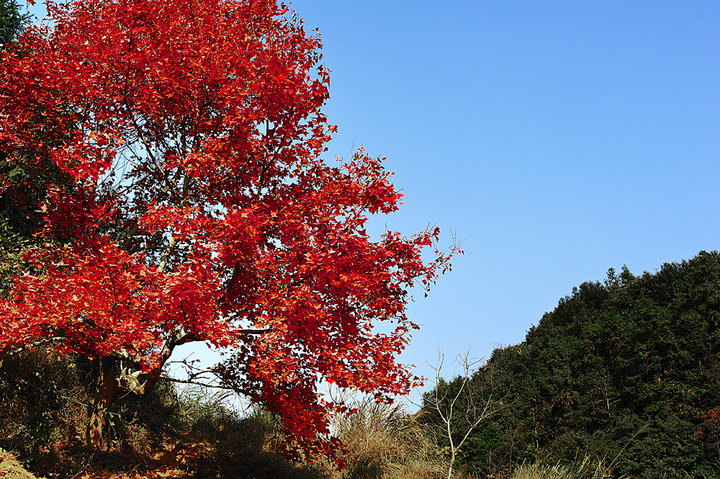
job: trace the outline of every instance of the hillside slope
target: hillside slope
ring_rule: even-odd
[[[539,324],[529,330],[524,343],[496,350],[486,365],[474,374],[472,384],[477,397],[505,397],[510,406],[497,413],[473,435],[460,460],[468,467],[484,472],[528,460],[569,461],[588,455],[611,463],[616,473],[638,478],[720,477],[720,293],[720,254],[703,252],[688,262],[665,264],[657,273],[634,277],[626,268],[618,275],[612,269],[603,283],[590,282],[580,285],[551,312],[544,315]],[[448,385],[452,389],[462,384],[457,380]],[[456,418],[459,433],[461,417]]]

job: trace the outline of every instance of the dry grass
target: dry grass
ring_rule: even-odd
[[[515,470],[509,479],[608,479],[613,477],[600,465],[593,467],[587,460],[576,466],[560,466],[562,465],[546,466],[537,464],[521,466]]]
[[[344,459],[348,465],[345,470],[339,471],[328,468],[328,478],[335,479],[379,478],[386,479],[433,479],[442,475],[444,464],[430,433],[400,406],[394,405],[380,404],[371,399],[363,399],[356,404],[357,413],[338,417],[334,423],[335,432],[345,445]]]
[[[327,467],[326,472],[328,479],[441,479],[447,476],[447,460],[441,454],[426,425],[418,423],[413,415],[407,414],[402,407],[377,403],[369,398],[356,403],[357,414],[337,417],[334,425],[336,434],[347,447],[344,456],[347,466],[342,472]],[[485,476],[464,473],[456,470],[452,479],[613,479],[604,463],[586,457],[571,465],[546,465],[541,462],[516,466],[510,473]]]
[[[571,465],[546,465],[539,462],[517,466],[507,475],[498,474],[485,477],[470,475],[456,477],[455,479],[611,479],[616,476],[611,475],[607,466],[602,461],[598,462],[586,457],[579,462]]]
[[[1,449],[0,450],[0,476],[4,479],[37,479],[36,476],[28,472],[17,460],[15,456]]]

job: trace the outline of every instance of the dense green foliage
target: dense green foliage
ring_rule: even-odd
[[[482,398],[505,396],[505,406],[478,428],[462,452],[458,462],[477,472],[489,472],[528,460],[569,461],[589,455],[606,461],[616,473],[642,478],[720,477],[720,451],[718,439],[720,402],[720,254],[702,252],[696,257],[680,264],[666,264],[656,273],[634,277],[626,268],[618,275],[611,269],[604,284],[591,282],[582,284],[530,329],[523,343],[494,351],[488,363],[472,376],[473,393]],[[458,434],[463,425],[462,407],[453,422]],[[441,422],[426,406],[427,421]],[[441,387],[458,388],[461,383],[458,378]]]
[[[0,151],[0,173],[4,179],[0,181],[0,296],[7,294],[8,286],[8,279],[13,275],[23,248],[23,239],[10,224],[9,216],[18,217],[16,204],[12,199],[13,195],[8,194],[6,185],[10,180],[10,175],[12,171],[5,155]],[[23,19],[19,12],[19,8],[15,0],[0,0],[0,50],[4,49],[6,45],[13,41],[22,27]]]
[[[21,14],[16,0],[0,0],[0,48],[5,45],[13,41],[22,30],[27,20],[27,17]]]

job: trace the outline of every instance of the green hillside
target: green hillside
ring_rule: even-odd
[[[477,429],[457,460],[469,470],[486,473],[525,461],[568,462],[587,456],[603,459],[613,467],[614,473],[640,478],[720,477],[720,278],[720,254],[701,252],[697,257],[679,264],[666,264],[656,273],[634,277],[625,267],[619,275],[610,269],[606,281],[583,283],[531,328],[522,344],[495,350],[487,364],[474,373],[471,386],[476,398],[503,397],[503,405],[493,405],[499,411]],[[425,398],[427,422],[440,421],[429,405],[430,393]],[[456,435],[464,426],[462,407],[453,421]],[[458,378],[440,386],[456,390],[462,381]]]

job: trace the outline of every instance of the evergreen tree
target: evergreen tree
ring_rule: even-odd
[[[27,20],[27,16],[21,14],[16,0],[0,0],[0,47],[13,41],[21,31]]]
[[[10,224],[9,216],[19,217],[14,196],[4,187],[13,172],[9,167],[5,153],[0,150],[0,174],[3,178],[0,182],[0,195],[1,199],[0,204],[0,296],[6,294],[8,278],[14,273],[25,238],[21,237]],[[19,6],[15,0],[0,0],[0,53],[13,41],[21,31],[28,18],[20,13]]]

